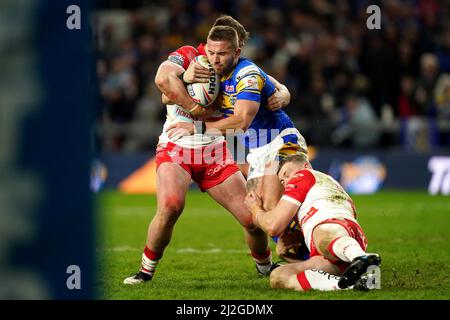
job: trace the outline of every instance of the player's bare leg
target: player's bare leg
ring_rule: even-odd
[[[247,163],[236,163],[236,164],[240,170],[244,177],[245,178],[247,177],[249,168],[249,164]]]
[[[261,197],[263,204],[263,208],[267,211],[273,209],[279,201],[281,197],[283,191],[283,187],[277,175],[278,167],[279,162],[274,160],[268,162],[265,167],[264,176],[253,178],[248,180],[246,186],[248,192],[254,191]]]
[[[320,256],[315,256],[306,261],[292,263],[278,267],[271,272],[271,286],[274,288],[281,288],[292,289],[298,291],[306,291],[312,289],[328,291],[350,288],[363,290],[367,290],[367,281],[361,278],[362,274],[367,268],[367,263],[378,264],[378,255],[367,255],[356,240],[350,236],[347,230],[342,225],[335,223],[325,223],[317,226],[313,231],[313,242]],[[341,260],[346,262],[355,261],[356,269],[359,273],[349,280],[345,276],[345,272],[352,268],[353,263],[341,276],[340,268],[331,261]],[[347,257],[339,258],[336,251],[341,255],[347,255]],[[362,263],[359,259],[365,259]],[[340,239],[344,241],[339,243]],[[336,247],[333,244],[338,243]]]
[[[284,189],[281,183],[277,174],[279,166],[279,161],[275,160],[272,160],[265,164],[264,175],[259,183],[261,184],[261,190],[264,210],[272,210],[276,206],[280,199],[283,193]]]
[[[160,165],[157,172],[157,211],[150,224],[148,229],[146,245],[142,258],[142,263],[140,272],[134,276],[125,279],[124,284],[138,284],[150,280],[153,276],[157,265],[163,254],[164,250],[170,242],[174,226],[184,208],[185,196],[188,190],[191,177],[182,167],[177,164],[167,162]]]
[[[368,254],[363,250],[358,242],[352,237],[349,234],[345,228],[339,224],[335,223],[324,223],[315,227],[313,231],[313,240],[316,247],[320,254],[329,259],[334,260],[339,260],[352,264],[343,272],[341,281],[339,281],[339,287],[344,288],[349,287],[355,284],[356,282],[367,269],[371,265],[379,265],[381,260],[378,254]]]
[[[147,247],[154,251],[162,253],[171,240],[174,225],[183,211],[185,203],[185,197],[189,187],[191,177],[182,167],[177,164],[167,162],[160,165],[157,172],[157,179],[156,183],[157,193],[157,211],[148,228],[147,241]]]
[[[321,256],[315,256],[303,262],[298,262],[280,266],[271,272],[270,283],[272,288],[292,289],[298,291],[307,291],[313,289],[323,291],[331,291],[347,289],[360,290],[366,291],[371,289],[368,285],[372,275],[369,275],[360,277],[351,285],[343,287],[340,284],[343,278],[339,267],[332,263],[332,262]]]
[[[244,204],[245,194],[246,196],[245,180],[241,172],[236,172],[225,180],[224,182],[207,190],[211,197],[233,214],[233,215],[244,228],[246,242],[257,265],[258,271],[263,274],[267,274],[270,272],[271,262],[271,253],[269,248],[267,235],[260,229],[254,226],[251,213]]]
[[[336,260],[336,258],[330,251],[329,245],[331,244],[333,240],[344,237],[349,237],[347,230],[342,226],[338,224],[332,223],[324,223],[326,224],[321,224],[314,228],[313,235],[313,240],[316,247],[320,254],[326,258],[332,260]],[[365,253],[360,247],[356,240],[352,238],[357,244],[357,248],[355,248],[359,254]]]

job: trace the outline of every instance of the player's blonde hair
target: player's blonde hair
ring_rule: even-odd
[[[239,44],[239,47],[243,47],[249,39],[250,35],[242,24],[232,17],[228,15],[223,15],[218,18],[214,21],[213,27],[218,26],[228,26],[233,28],[237,32]]]
[[[229,41],[232,46],[233,50],[237,49],[239,46],[239,38],[237,33],[235,29],[229,26],[214,26],[210,31],[207,38],[213,41]]]
[[[284,165],[288,163],[293,162],[301,165],[305,164],[311,165],[309,161],[307,153],[299,152],[293,155],[290,155],[282,159],[279,164],[278,173]]]

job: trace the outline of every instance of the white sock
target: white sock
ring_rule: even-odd
[[[307,291],[311,289],[314,289],[322,291],[326,291],[341,290],[338,286],[338,282],[341,278],[321,270],[311,269],[312,270],[307,270],[298,274],[297,279],[299,283],[303,290],[303,291]]]
[[[156,254],[146,247],[145,246],[144,252],[142,255],[142,260],[141,271],[148,274],[152,276],[155,272],[156,266],[158,265],[159,261],[161,258],[162,254]],[[154,257],[159,259],[152,259],[149,257]]]
[[[256,266],[260,273],[261,272],[263,274],[268,274],[270,271],[271,267],[271,263],[265,264],[264,265],[256,263]]]
[[[259,271],[264,274],[270,272],[270,270],[272,263],[272,255],[270,249],[267,252],[265,257],[263,256],[252,253],[253,258]]]
[[[157,266],[159,262],[159,258],[158,260],[153,260],[149,258],[143,252],[142,260],[141,271],[150,275],[153,276],[154,273]]]
[[[331,244],[329,248],[329,252],[341,260],[348,263],[352,262],[356,258],[367,254],[361,249],[361,247],[355,239],[347,236],[338,238],[338,239]]]

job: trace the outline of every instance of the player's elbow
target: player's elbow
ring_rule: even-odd
[[[165,104],[171,101],[175,101],[177,95],[174,90],[171,83],[172,82],[171,77],[170,75],[169,75],[160,74],[155,77],[155,84],[158,88],[165,96],[166,99],[163,98],[162,101]]]
[[[247,131],[249,126],[243,125],[239,125],[237,129],[243,132],[246,132]]]
[[[156,86],[163,92],[166,91],[169,86],[169,78],[167,75],[161,74],[157,74],[154,81]]]
[[[243,131],[241,132],[246,132],[248,129],[250,125],[250,122],[246,121],[246,120],[241,118],[240,120],[239,118],[239,122],[237,128],[237,129]]]

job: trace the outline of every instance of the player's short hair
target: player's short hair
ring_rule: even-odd
[[[284,165],[288,163],[293,162],[301,165],[306,164],[310,164],[307,153],[299,152],[293,155],[290,155],[282,159],[279,164],[278,173]]]
[[[210,31],[207,39],[209,39],[213,41],[229,41],[232,46],[233,49],[237,49],[239,46],[239,38],[237,33],[235,29],[229,26],[214,26]]]
[[[214,21],[213,27],[218,26],[228,26],[234,28],[237,33],[239,42],[239,46],[242,47],[245,45],[248,40],[250,36],[250,33],[246,30],[244,26],[235,19],[232,17],[228,15],[223,15],[218,18]]]

